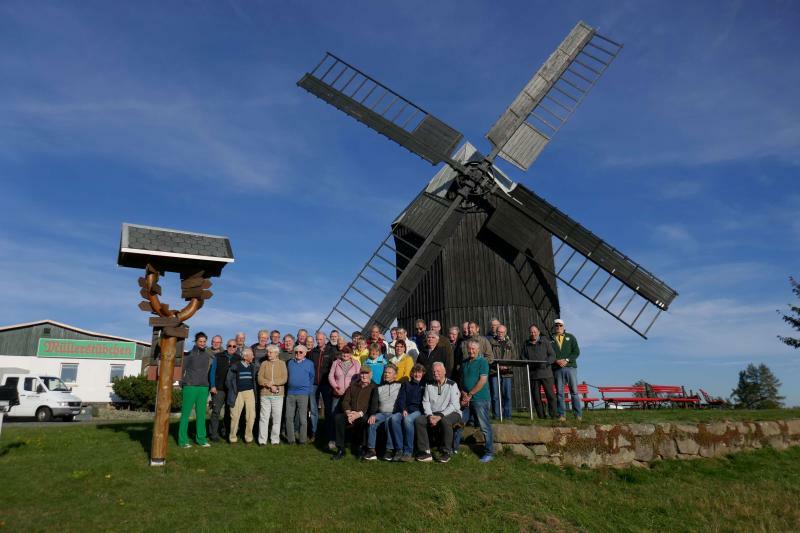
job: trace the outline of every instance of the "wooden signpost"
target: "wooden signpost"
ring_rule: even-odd
[[[183,342],[189,335],[189,328],[185,322],[194,315],[213,294],[209,289],[212,285],[210,277],[220,275],[222,268],[234,260],[228,238],[159,228],[123,224],[118,265],[145,269],[145,276],[138,278],[139,294],[145,300],[139,303],[139,309],[157,315],[149,319],[149,324],[153,329],[153,340],[158,340],[160,355],[155,415],[150,460],[151,466],[163,466],[166,460],[169,437],[169,420],[172,404],[173,377],[177,350],[183,351]],[[166,271],[179,272],[181,280],[181,297],[188,303],[180,310],[171,309],[167,303],[161,302],[162,289],[158,282],[161,274]]]

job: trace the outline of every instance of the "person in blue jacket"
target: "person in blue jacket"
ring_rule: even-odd
[[[422,401],[424,390],[424,384],[425,366],[416,363],[411,372],[411,379],[407,382],[403,383],[397,400],[398,412],[391,417],[389,422],[395,435],[402,435],[403,440],[402,455],[394,461],[413,462],[413,451],[415,432],[414,422],[422,413]]]
[[[301,444],[305,444],[307,440],[309,398],[312,392],[315,378],[315,369],[313,363],[306,358],[308,348],[303,345],[296,345],[293,352],[294,356],[287,364],[288,379],[287,383],[286,412],[285,422],[287,443],[295,444],[295,433],[298,432],[297,441]]]

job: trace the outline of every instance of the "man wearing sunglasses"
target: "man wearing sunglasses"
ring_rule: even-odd
[[[212,411],[210,419],[210,441],[216,442],[227,438],[230,425],[230,409],[225,409],[222,427],[220,427],[220,415],[226,404],[226,381],[230,367],[237,362],[239,358],[237,354],[238,346],[235,340],[231,339],[226,344],[226,350],[216,354],[211,366],[209,375],[210,387],[210,392],[212,396]]]

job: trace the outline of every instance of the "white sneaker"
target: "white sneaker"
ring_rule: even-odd
[[[192,448],[192,445],[189,443],[187,443],[183,445],[182,448],[186,449],[191,448]]]
[[[337,448],[336,443],[335,441],[329,441],[328,445],[328,449],[331,451],[336,451]]]

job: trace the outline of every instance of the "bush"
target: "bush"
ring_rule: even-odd
[[[112,387],[115,394],[123,401],[128,403],[130,408],[134,410],[144,410],[153,411],[155,407],[157,388],[157,382],[148,380],[145,376],[126,376],[115,380]],[[172,400],[172,410],[180,409],[182,398],[182,391],[179,389],[173,389]]]

